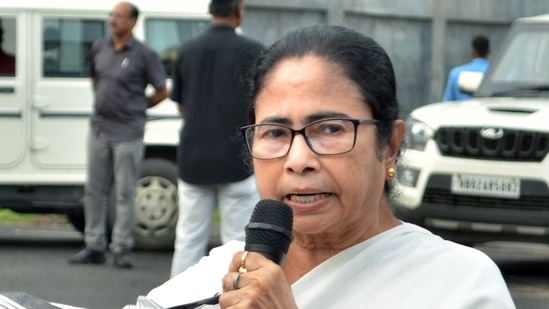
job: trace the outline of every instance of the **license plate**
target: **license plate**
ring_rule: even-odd
[[[489,177],[466,175],[460,175],[454,174],[452,177],[451,192],[457,194],[464,194],[486,196],[490,196],[506,198],[519,198],[520,194],[520,179],[514,178],[507,178]]]

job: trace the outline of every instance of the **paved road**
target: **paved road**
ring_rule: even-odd
[[[485,252],[497,263],[503,274],[516,304],[518,309],[545,309],[549,308],[549,246],[538,244],[512,243],[492,243],[476,247]]]
[[[103,309],[116,308],[121,308],[125,305],[134,303],[138,295],[146,294],[150,289],[160,284],[168,279],[171,262],[172,252],[148,252],[142,251],[134,252],[132,258],[136,267],[130,270],[114,268],[111,258],[107,264],[101,266],[93,265],[76,266],[67,263],[67,258],[81,249],[83,245],[81,234],[67,227],[35,229],[37,228],[12,228],[0,227],[0,290],[7,291],[21,291],[50,301],[82,307]]]
[[[47,300],[86,308],[109,309],[120,309],[125,305],[134,303],[137,295],[145,294],[151,289],[168,279],[172,252],[150,252],[140,251],[134,252],[133,257],[136,267],[131,270],[122,270],[114,268],[110,263],[100,266],[89,265],[85,266],[75,266],[67,264],[67,258],[82,248],[82,236],[69,227],[63,226],[40,228],[10,227],[0,226],[0,291],[22,291]],[[477,247],[492,257],[502,270],[518,308],[527,309],[548,308],[549,298],[549,247],[545,245],[527,244],[494,243]]]

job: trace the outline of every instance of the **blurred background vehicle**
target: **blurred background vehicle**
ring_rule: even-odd
[[[15,73],[0,75],[0,133],[0,206],[20,212],[65,214],[76,229],[82,231],[84,227],[82,200],[85,177],[86,140],[93,99],[90,80],[85,71],[88,51],[93,41],[109,34],[108,17],[113,1],[72,2],[52,1],[32,1],[0,2],[0,25],[3,29],[3,47],[16,57]],[[166,100],[148,111],[148,120],[145,131],[145,157],[137,189],[135,233],[136,247],[142,249],[172,249],[178,212],[177,199],[177,169],[175,156],[181,122],[174,102]],[[175,63],[174,47],[204,30],[209,24],[207,12],[207,0],[181,2],[175,10],[172,1],[142,1],[136,0],[140,13],[134,34],[139,39],[144,40],[159,54],[169,74]],[[114,221],[114,211],[110,212],[110,223]]]
[[[544,242],[549,240],[549,138],[549,39],[549,15],[516,19],[501,44],[491,58],[489,68],[483,79],[476,75],[464,76],[462,83],[471,91],[476,88],[473,99],[454,103],[434,103],[412,110],[407,121],[407,149],[401,167],[397,174],[402,193],[398,203],[402,218],[416,223],[434,231],[445,238],[468,244],[497,240]]]
[[[86,52],[93,40],[108,33],[107,18],[114,2],[110,0],[68,3],[60,0],[0,0],[0,25],[4,28],[2,49],[16,56],[16,71],[11,74],[0,74],[0,207],[28,213],[59,213],[68,216],[78,229],[83,229],[82,197],[85,174],[85,139],[92,98],[89,79],[83,76]],[[493,47],[498,46],[512,21],[516,18],[549,11],[549,2],[544,0],[431,1],[417,0],[400,1],[266,0],[246,0],[246,16],[240,31],[269,45],[287,32],[299,27],[322,23],[341,24],[373,36],[388,52],[395,66],[399,99],[401,103],[403,117],[416,108],[440,100],[448,70],[469,58],[468,42],[475,33],[488,33]],[[143,172],[140,182],[135,230],[137,248],[168,249],[173,246],[173,228],[177,219],[175,149],[181,122],[171,101],[167,101],[150,110],[145,139],[147,146]],[[135,0],[142,12],[134,33],[154,48],[163,60],[169,74],[175,59],[175,47],[184,40],[202,31],[208,25],[207,0],[182,1],[178,2]]]

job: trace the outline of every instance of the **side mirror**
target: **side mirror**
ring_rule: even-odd
[[[465,71],[461,72],[458,78],[458,87],[461,92],[471,95],[478,89],[483,79],[484,73],[480,72]]]

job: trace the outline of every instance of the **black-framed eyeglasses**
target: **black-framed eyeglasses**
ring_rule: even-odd
[[[247,147],[253,157],[257,159],[265,160],[281,158],[288,154],[296,134],[302,134],[311,151],[319,155],[334,155],[343,154],[351,151],[354,147],[356,143],[357,129],[359,125],[368,124],[376,124],[380,121],[373,119],[330,118],[315,121],[308,124],[299,130],[295,130],[285,125],[269,123],[255,124],[242,127],[240,132],[244,135]]]

